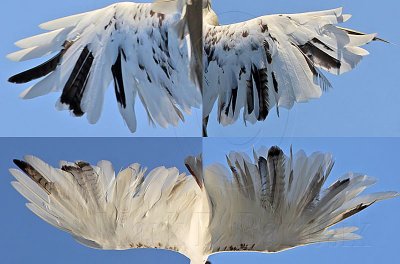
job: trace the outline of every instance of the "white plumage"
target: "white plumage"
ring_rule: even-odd
[[[143,167],[136,163],[121,171],[116,175],[111,163],[107,161],[100,161],[96,166],[83,162],[60,162],[60,169],[54,168],[34,156],[26,156],[24,161],[14,161],[21,170],[10,169],[11,174],[18,180],[13,185],[23,196],[29,200],[28,208],[48,223],[69,233],[79,242],[92,248],[121,250],[133,248],[158,248],[177,251],[194,259],[201,257],[196,252],[203,252],[202,244],[197,241],[205,241],[201,237],[200,226],[208,224],[207,215],[202,215],[205,198],[205,193],[201,191],[194,177],[181,173],[175,168],[158,167],[149,172]]]
[[[249,122],[253,123],[265,120],[271,110],[275,106],[279,116],[279,107],[291,109],[295,102],[306,102],[311,99],[319,98],[324,90],[331,86],[321,70],[327,71],[333,74],[341,74],[352,70],[368,52],[360,47],[374,40],[381,40],[374,34],[365,34],[352,30],[339,27],[336,25],[347,21],[352,16],[343,14],[341,8],[332,10],[299,14],[272,15],[255,18],[248,21],[227,25],[219,25],[218,19],[210,5],[203,10],[204,22],[204,69],[203,126],[205,135],[209,116],[215,104],[218,122],[225,126],[236,122],[241,114],[245,123]]]
[[[190,113],[192,107],[199,107],[201,103],[200,90],[190,78],[194,74],[189,72],[189,59],[187,42],[178,37],[176,28],[182,19],[179,9],[167,14],[154,12],[151,3],[143,4],[125,2],[111,5],[105,8],[44,23],[40,27],[50,32],[19,41],[15,44],[23,50],[8,55],[9,60],[22,61],[57,53],[52,59],[39,66],[10,78],[11,83],[25,83],[38,78],[45,77],[21,94],[22,98],[29,99],[61,90],[62,94],[57,104],[58,109],[69,109],[76,117],[86,114],[89,123],[96,123],[100,117],[105,91],[113,80],[119,109],[130,130],[134,132],[137,126],[134,105],[137,96],[147,111],[149,120],[163,127],[170,125],[176,126],[184,117],[183,112]]]
[[[231,152],[227,157],[228,169],[224,166],[219,164],[208,166],[205,171],[205,187],[210,198],[213,202],[213,213],[210,228],[212,236],[212,253],[236,250],[241,251],[276,252],[312,243],[359,239],[360,235],[354,234],[356,227],[330,228],[337,223],[357,213],[378,201],[398,196],[397,192],[388,192],[369,194],[361,194],[364,190],[376,181],[372,178],[362,174],[347,173],[326,189],[321,189],[330,173],[334,163],[331,155],[318,152],[308,156],[302,151],[286,156],[278,147],[273,147],[268,150],[262,150],[254,153],[254,161],[244,153]]]
[[[242,251],[275,252],[312,243],[357,239],[356,227],[330,228],[337,223],[357,213],[378,201],[398,196],[395,192],[364,194],[361,193],[376,180],[361,174],[348,173],[326,189],[322,188],[333,166],[332,155],[317,152],[308,157],[302,150],[294,155],[285,156],[279,148],[274,147],[267,151],[255,153],[253,162],[246,154],[233,152],[227,156],[228,168],[220,164],[210,165],[204,169],[200,158],[189,157],[185,162],[192,175],[181,174],[176,168],[160,167],[148,172],[138,164],[133,164],[116,175],[109,161],[101,161],[95,166],[82,162],[61,162],[59,170],[32,156],[25,157],[25,161],[14,161],[21,170],[9,169],[16,179],[13,186],[30,201],[28,207],[45,221],[72,234],[77,241],[91,247],[103,249],[123,249],[147,247],[172,250],[185,254],[195,264],[205,263],[209,255],[226,251]]]

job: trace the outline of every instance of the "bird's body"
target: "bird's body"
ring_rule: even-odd
[[[53,53],[58,53],[54,58],[39,66],[10,78],[11,83],[25,83],[38,78],[45,77],[20,95],[26,100],[60,90],[61,96],[57,105],[58,109],[68,109],[76,116],[86,115],[90,123],[96,123],[100,116],[104,99],[104,94],[110,83],[114,81],[115,93],[120,112],[131,131],[135,132],[137,125],[134,106],[137,96],[147,112],[149,121],[164,127],[177,124],[185,119],[183,112],[190,113],[192,108],[201,106],[201,97],[200,90],[190,78],[188,48],[185,40],[179,40],[175,27],[181,20],[179,11],[165,14],[155,12],[151,3],[142,3],[124,2],[111,5],[102,9],[55,20],[41,25],[48,33],[21,40],[15,44],[23,49],[8,56],[11,60],[20,61],[41,57]]]
[[[190,258],[192,264],[203,264],[211,254],[229,251],[275,252],[312,243],[358,239],[354,227],[330,229],[337,223],[368,207],[375,202],[397,196],[394,192],[377,193],[365,195],[360,194],[376,180],[364,175],[348,173],[326,189],[322,188],[333,166],[332,156],[328,154],[315,153],[310,156],[301,151],[294,155],[285,156],[279,148],[273,147],[267,152],[255,153],[253,162],[246,154],[232,152],[227,158],[229,170],[224,165],[212,164],[204,169],[200,158],[189,157],[185,162],[192,175],[181,174],[176,168],[159,167],[147,173],[139,164],[133,164],[116,176],[110,162],[102,161],[95,166],[82,162],[61,162],[60,169],[55,169],[35,157],[27,156],[24,161],[14,161],[21,170],[11,169],[11,174],[18,180],[12,185],[31,202],[27,206],[37,215],[54,226],[70,233],[78,241],[87,246],[102,249],[158,248],[176,251]]]
[[[239,23],[227,25],[219,25],[218,18],[210,5],[203,10],[204,24],[204,83],[203,106],[204,131],[206,131],[209,116],[215,106],[218,122],[225,126],[234,123],[243,115],[243,121],[252,123],[265,120],[271,110],[276,107],[279,116],[279,107],[290,108],[297,102],[303,102],[320,97],[323,91],[330,87],[330,83],[323,74],[322,70],[335,74],[341,74],[352,70],[368,52],[359,47],[376,39],[376,34],[366,34],[338,27],[337,24],[347,21],[351,16],[342,14],[342,8],[331,10],[299,14],[273,15],[263,16]]]

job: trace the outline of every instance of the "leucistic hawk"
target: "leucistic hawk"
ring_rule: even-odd
[[[191,175],[182,174],[175,168],[160,167],[148,172],[138,164],[134,164],[116,174],[110,162],[101,160],[96,166],[82,161],[73,163],[61,161],[60,168],[54,168],[34,156],[26,156],[24,161],[14,160],[19,169],[9,169],[16,181],[12,183],[16,190],[29,200],[28,208],[41,218],[52,225],[71,234],[77,241],[87,246],[100,249],[156,248],[176,251],[189,257],[192,264],[204,264],[210,255],[229,251],[276,252],[312,243],[359,239],[355,227],[333,228],[339,222],[361,211],[378,201],[399,196],[396,192],[362,194],[375,180],[363,174],[347,173],[327,188],[322,189],[333,166],[332,155],[317,152],[308,157],[303,151],[287,156],[276,146],[267,151],[255,153],[252,161],[246,154],[233,152],[227,156],[227,166],[215,164],[203,168],[200,157],[188,157],[185,162]]]
[[[279,107],[292,108],[295,102],[306,102],[311,99],[319,98],[324,90],[331,86],[323,71],[338,75],[352,70],[368,52],[360,47],[374,40],[381,40],[374,34],[367,34],[337,26],[339,24],[347,21],[351,16],[342,13],[342,8],[332,10],[299,14],[268,15],[230,25],[220,25],[217,16],[211,7],[211,0],[203,11],[204,33],[204,73],[203,120],[203,134],[207,134],[206,130],[210,115],[215,104],[218,122],[225,126],[232,124],[242,115],[243,121],[252,123],[265,120],[275,106],[279,116]]]
[[[36,79],[42,78],[20,95],[25,99],[30,99],[53,92],[62,92],[56,106],[60,110],[68,109],[76,116],[86,115],[89,123],[96,123],[100,118],[105,92],[111,82],[114,82],[115,94],[120,112],[130,130],[135,133],[137,126],[135,111],[135,102],[137,96],[147,112],[149,121],[162,127],[170,125],[176,126],[180,121],[184,121],[184,113],[190,113],[193,107],[198,108],[201,104],[201,96],[195,59],[199,56],[191,46],[189,34],[191,28],[194,34],[199,34],[188,20],[191,16],[186,15],[187,8],[192,16],[196,7],[201,14],[201,7],[190,2],[186,9],[186,1],[171,1],[175,4],[162,13],[163,1],[158,0],[153,3],[140,3],[126,2],[114,4],[101,9],[55,20],[40,25],[41,28],[49,32],[15,42],[22,50],[9,54],[8,58],[14,61],[24,61],[48,55],[55,54],[51,59],[36,67],[11,77],[9,81],[13,83],[26,83]]]

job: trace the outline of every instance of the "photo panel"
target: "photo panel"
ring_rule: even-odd
[[[380,2],[370,1],[368,5],[362,5],[358,2],[334,1],[301,1],[295,2],[286,0],[268,4],[262,1],[250,0],[245,5],[239,0],[231,0],[227,6],[227,1],[213,1],[205,25],[205,83],[203,101],[203,113],[209,137],[338,137],[395,137],[400,135],[400,123],[397,117],[398,109],[397,103],[400,97],[396,76],[400,54],[397,50],[398,34],[392,24],[392,17],[396,17],[397,3],[387,0]]]
[[[177,210],[158,205],[166,199],[184,199],[186,191],[181,197],[160,197],[156,195],[168,184],[167,178],[176,185],[184,179],[194,182],[184,160],[189,156],[198,156],[201,152],[202,144],[200,139],[194,138],[22,138],[2,138],[1,143],[1,192],[4,203],[1,223],[5,226],[0,241],[0,252],[5,263],[69,263],[77,261],[103,263],[113,261],[120,263],[132,263],[132,261],[144,263],[159,263],[160,258],[172,263],[185,263],[189,261],[183,256],[172,252],[145,248],[151,246],[144,243],[161,240],[168,232],[168,228],[158,227],[170,222],[184,231],[189,224],[178,217],[179,221],[174,221]],[[108,233],[100,241],[112,241],[120,234],[131,234],[144,245],[131,244],[142,249],[135,250],[95,250],[96,245],[72,236],[66,232],[67,225],[77,236],[82,230],[88,237],[91,229],[97,235]],[[43,201],[29,208],[50,208],[50,215],[56,215],[55,221],[64,227],[62,231],[50,225],[51,221],[47,223],[34,214],[24,205],[29,202],[15,190],[27,190],[22,192],[30,198],[34,197],[33,201]],[[54,183],[44,184],[43,178],[35,182],[22,170],[14,163],[13,159],[21,160],[33,165],[47,180],[52,179]],[[82,165],[83,161],[93,166],[106,167],[106,162],[98,163],[103,160],[110,161],[115,172],[116,181],[112,181],[113,177],[112,169],[105,170],[104,176],[96,169],[97,178],[91,174],[88,166]],[[64,174],[50,174],[46,165],[37,167],[40,162],[25,155],[33,155],[53,167],[64,169]],[[142,171],[145,177],[153,180],[151,184],[139,180]],[[10,174],[9,169],[19,172],[20,182]],[[76,168],[78,163],[86,173],[79,174]],[[135,170],[135,176],[129,181],[129,172]],[[189,194],[194,188],[183,184]],[[121,239],[121,243],[114,247],[123,247],[125,239]],[[60,167],[61,160],[71,162]],[[107,178],[111,184],[101,185]],[[120,224],[108,226],[107,221]],[[141,188],[134,188],[135,184],[142,184]],[[124,201],[131,202],[129,206],[124,206]],[[154,208],[150,208],[149,203],[155,203]],[[144,198],[147,202],[137,202]],[[171,235],[171,241],[176,239]],[[184,213],[185,209],[178,210]],[[147,209],[149,213],[142,212]],[[77,216],[71,220],[72,215]],[[107,248],[107,242],[103,246]],[[158,244],[152,247],[160,247]]]
[[[0,62],[2,83],[0,109],[3,122],[8,125],[3,126],[0,136],[79,137],[201,137],[202,98],[200,90],[201,66],[199,62],[201,55],[201,6],[198,4],[188,7],[188,15],[180,16],[183,7],[176,6],[173,1],[164,6],[153,5],[153,1],[127,2],[115,3],[115,1],[104,0],[93,2],[86,1],[73,3],[41,0],[32,3],[23,1],[7,2],[7,9],[11,10],[1,18],[4,23],[10,25],[5,31],[2,39],[4,44],[0,49],[3,58]]]
[[[292,230],[297,227],[305,233],[313,224],[312,220],[300,228],[302,221],[296,220],[296,214],[287,217],[288,212],[295,210],[294,203],[303,201],[304,197],[313,195],[313,191],[308,191],[299,199],[294,199],[296,191],[301,192],[302,188],[315,184],[313,171],[328,171],[323,165],[329,160],[333,166],[320,193],[312,204],[306,207],[302,214],[309,215],[330,195],[326,195],[341,183],[346,185],[346,179],[351,178],[350,183],[362,175],[364,181],[364,174],[377,180],[376,184],[366,189],[365,194],[371,194],[377,192],[398,190],[399,182],[398,173],[394,165],[398,161],[397,152],[400,142],[396,139],[378,138],[244,138],[210,138],[203,141],[203,151],[206,188],[212,189],[215,196],[231,195],[229,199],[215,199],[216,211],[218,211],[218,204],[227,210],[222,216],[232,214],[223,220],[225,229],[225,236],[257,241],[263,240],[268,246],[273,248],[288,235],[288,247],[295,246],[297,233]],[[240,262],[255,263],[268,261],[273,262],[290,262],[295,259],[302,263],[320,263],[321,259],[326,263],[347,262],[349,258],[366,263],[374,263],[383,259],[390,261],[396,258],[395,254],[397,247],[393,240],[396,236],[396,230],[398,215],[392,208],[397,208],[400,200],[395,198],[378,204],[374,204],[362,211],[329,228],[330,230],[343,228],[338,235],[339,240],[352,239],[348,236],[346,227],[358,227],[353,230],[358,240],[336,241],[334,235],[327,239],[331,242],[306,245],[274,254],[241,253],[233,254],[224,253],[212,255],[209,259],[210,263]],[[262,181],[262,165],[260,156],[268,160],[269,182]],[[279,204],[272,202],[270,196],[264,194],[268,189],[271,195],[273,188],[264,186],[275,186],[275,201],[280,200],[276,197],[284,197]],[[264,210],[271,210],[281,216],[277,220],[272,217],[262,217]],[[284,180],[280,179],[279,166],[285,167],[287,172],[292,167],[293,174],[287,173]],[[276,148],[280,148],[286,157],[282,163],[276,158]],[[312,240],[317,237],[317,232],[302,237]],[[211,181],[224,183],[217,187],[212,187]],[[328,212],[334,214],[333,208],[324,207]],[[343,194],[348,195],[352,192],[344,190],[338,197]],[[256,191],[252,196],[251,192],[253,185]],[[232,186],[229,192],[226,186]],[[258,184],[263,188],[257,189]],[[269,205],[264,208],[263,203]],[[323,222],[322,226],[330,222]],[[289,180],[290,174],[294,177]],[[279,193],[280,187],[284,190]],[[261,226],[267,231],[263,232]],[[283,231],[281,226],[286,226]],[[237,181],[241,187],[237,187]],[[286,204],[292,204],[289,208]]]

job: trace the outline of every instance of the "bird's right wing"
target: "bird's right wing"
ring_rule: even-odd
[[[57,91],[63,92],[57,105],[59,109],[68,109],[76,116],[87,114],[87,118],[90,123],[97,123],[101,113],[105,91],[113,80],[120,112],[132,132],[136,131],[137,123],[134,106],[138,96],[148,114],[149,121],[164,127],[178,124],[180,120],[184,120],[183,112],[190,113],[192,107],[200,107],[201,95],[199,89],[190,79],[186,41],[180,43],[174,29],[179,21],[179,13],[166,15],[153,11],[150,3],[142,4],[125,2],[111,5],[105,8],[44,23],[41,27],[50,32],[19,41],[15,44],[23,49],[8,55],[9,59],[16,61],[28,60],[55,53],[57,54],[48,61],[34,68],[11,77],[9,81],[15,83],[26,83],[39,78],[43,78],[20,95],[26,100]]]
[[[333,167],[332,155],[317,152],[308,157],[302,150],[295,155],[286,156],[278,147],[273,147],[266,153],[255,153],[253,162],[246,154],[233,152],[227,157],[229,169],[222,165],[213,165],[206,168],[205,173],[205,188],[208,193],[211,205],[212,219],[210,226],[212,241],[212,251],[215,253],[223,251],[248,251],[275,252],[303,245],[320,242],[330,242],[357,239],[358,235],[353,233],[358,228],[350,227],[331,229],[337,223],[363,210],[378,201],[398,196],[397,192],[389,192],[366,194],[361,193],[376,181],[371,178],[361,174],[348,173],[326,189],[322,188]]]
[[[138,164],[133,164],[121,171],[116,176],[111,163],[107,161],[100,161],[96,167],[85,162],[61,162],[60,169],[54,168],[34,156],[26,156],[25,161],[17,160],[13,161],[20,169],[10,169],[11,174],[17,179],[12,183],[16,190],[29,200],[27,207],[46,222],[69,233],[79,242],[90,247],[102,249],[157,248],[177,251],[192,258],[199,258],[203,246],[200,228],[203,223],[208,223],[206,214],[205,219],[201,219],[204,199],[201,189],[194,177],[181,173],[175,168],[160,167],[148,172]],[[196,160],[187,159],[189,167],[196,166]]]
[[[321,69],[336,74],[341,74],[354,68],[358,63],[368,52],[360,47],[375,39],[376,34],[362,34],[335,26],[346,21],[350,16],[342,14],[342,9],[300,14],[264,16],[236,24],[217,26],[205,25],[204,58],[205,83],[203,101],[204,118],[208,117],[217,99],[217,117],[219,122],[224,125],[232,124],[238,119],[243,109],[243,120],[253,122],[265,120],[273,106],[291,108],[295,102],[304,102],[311,99],[320,97],[323,90],[330,86],[329,82],[324,76]]]

